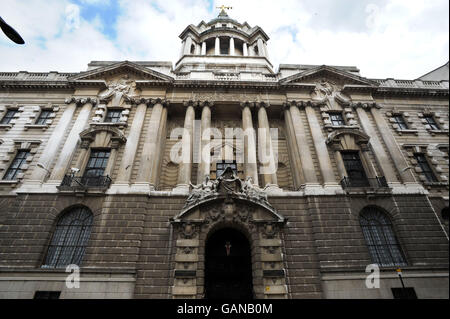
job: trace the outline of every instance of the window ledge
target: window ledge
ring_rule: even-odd
[[[40,129],[44,130],[48,129],[49,125],[45,124],[44,125],[32,124],[27,124],[23,127],[25,127],[25,129]]]
[[[436,134],[449,134],[449,130],[448,129],[444,130],[440,129],[442,130],[428,130],[429,133],[433,135]]]
[[[337,126],[329,125],[330,124],[326,125],[323,127],[330,129],[358,129],[360,128],[359,125],[345,125]]]
[[[396,129],[396,130],[399,135],[406,134],[414,134],[418,135],[418,133],[419,133],[417,129]]]
[[[0,124],[0,128],[4,128],[9,129],[13,127],[13,124]]]
[[[447,182],[424,182],[423,184],[428,187],[448,187],[449,185],[449,183]]]
[[[125,122],[118,122],[114,123],[108,122],[91,122],[90,125],[95,126],[109,126],[126,127],[127,125],[127,123]]]
[[[14,185],[19,183],[19,181],[17,180],[0,180],[0,185]]]

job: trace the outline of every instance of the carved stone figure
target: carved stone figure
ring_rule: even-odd
[[[126,99],[130,99],[136,95],[134,93],[135,83],[133,80],[129,79],[129,75],[126,75],[117,81],[113,81],[109,84],[107,89],[99,95],[100,101],[108,100],[112,98],[112,105],[119,105],[122,97]]]

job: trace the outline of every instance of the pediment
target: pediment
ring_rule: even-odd
[[[279,81],[281,85],[297,84],[312,84],[317,83],[323,81],[328,81],[332,82],[339,83],[342,88],[345,85],[351,85],[366,86],[370,87],[374,86],[378,86],[378,83],[343,70],[329,66],[323,65],[290,76]]]
[[[103,80],[106,78],[114,77],[121,74],[126,74],[131,76],[136,79],[154,82],[169,83],[173,81],[173,78],[167,75],[129,61],[125,61],[121,62],[115,63],[109,65],[84,72],[82,72],[68,79],[71,82],[86,81],[99,80]]]

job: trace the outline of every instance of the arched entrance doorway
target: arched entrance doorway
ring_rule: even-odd
[[[235,229],[229,228],[223,228],[213,233],[207,241],[205,249],[205,298],[210,299],[253,299],[251,251],[249,242],[245,235]]]

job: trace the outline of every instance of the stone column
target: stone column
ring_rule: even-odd
[[[257,103],[258,111],[258,124],[259,128],[258,132],[259,158],[260,162],[262,162],[261,172],[263,179],[263,186],[273,186],[277,187],[277,177],[276,172],[278,164],[275,160],[275,156],[272,143],[270,131],[270,127],[266,110],[268,106],[266,103]]]
[[[201,55],[206,55],[206,42],[204,42],[206,41],[202,42],[201,53]]]
[[[265,41],[264,46],[264,50],[266,58],[269,59],[268,48],[267,49],[267,44]]]
[[[408,165],[403,155],[401,150],[396,142],[394,137],[389,127],[383,117],[377,105],[376,105],[370,109],[370,110],[374,119],[379,132],[390,154],[393,161],[395,167],[401,179],[404,184],[415,184],[417,183],[413,174],[410,169],[406,169]]]
[[[83,131],[89,120],[90,114],[93,107],[97,102],[97,99],[86,98],[84,99],[79,99],[78,104],[83,105],[81,110],[70,132],[60,153],[57,161],[49,179],[49,183],[60,183],[67,171],[70,165],[72,158],[77,146],[79,139],[79,134]]]
[[[81,101],[72,97],[65,100],[67,106],[59,121],[47,142],[45,147],[40,158],[39,157],[38,163],[42,164],[45,169],[39,167],[35,167],[33,171],[30,179],[29,184],[41,184],[45,179],[49,173],[45,170],[49,170],[53,161],[57,155],[58,150],[60,145],[71,122],[77,106]]]
[[[154,164],[159,156],[162,156],[158,149],[158,145],[160,142],[161,136],[159,135],[161,126],[165,124],[165,119],[163,119],[163,110],[165,101],[159,99],[153,100],[153,99],[148,103],[153,106],[143,148],[139,167],[135,185],[134,186],[145,191],[150,191],[155,189],[155,185],[151,183],[150,178],[152,174],[152,169],[154,168]]]
[[[244,42],[243,45],[243,56],[248,56],[248,46],[246,42]]]
[[[295,188],[298,189],[304,182],[304,178],[300,159],[299,150],[297,144],[295,140],[295,132],[291,114],[289,110],[290,106],[287,102],[283,105],[284,107],[284,114],[286,137],[290,156],[291,170],[293,174],[293,179]]]
[[[255,132],[254,132],[252,116],[250,108],[252,106],[249,102],[241,103],[242,111],[242,122],[244,133],[245,139],[243,144],[244,146],[244,163],[245,178],[251,177],[253,184],[257,186],[259,185],[258,178],[257,163],[255,137]]]
[[[263,41],[260,37],[257,41],[258,53],[259,56],[263,56],[265,55],[264,44],[263,46]]]
[[[356,109],[362,127],[366,134],[370,136],[370,144],[373,150],[374,154],[387,182],[390,184],[399,184],[394,168],[391,165],[389,156],[384,149],[382,144],[378,137],[376,132],[370,121],[370,120],[366,112],[363,108],[366,107],[360,103],[352,106]]]
[[[300,114],[300,112],[295,101],[290,103],[289,111],[291,115],[294,129],[295,136],[295,140],[299,152],[301,165],[302,168],[306,186],[312,185],[317,186],[319,185],[312,160],[312,156],[309,148],[308,141],[305,128],[302,120]]]
[[[205,102],[200,106],[202,107],[201,120],[201,136],[200,159],[200,163],[197,176],[197,182],[200,183],[204,181],[206,175],[210,177],[210,167],[211,161],[210,148],[206,146],[210,145],[211,137],[210,131],[211,123],[211,107],[214,104],[209,102]]]
[[[128,185],[130,183],[131,175],[139,142],[143,125],[145,118],[147,109],[148,99],[142,99],[144,98],[133,101],[137,105],[136,112],[134,116],[124,149],[124,151],[121,162],[119,167],[118,174],[115,184],[124,184]]]
[[[193,131],[195,116],[194,103],[188,102],[184,104],[186,108],[185,118],[184,125],[184,129],[182,137],[182,156],[180,164],[179,162],[178,179],[176,189],[174,189],[174,192],[189,192],[189,185],[191,178],[192,167],[193,157]]]
[[[234,38],[232,37],[230,37],[229,52],[230,55],[233,56],[235,55],[235,51]]]
[[[186,55],[191,54],[191,50],[192,40],[189,36],[188,38],[187,36],[184,50],[184,54]]]
[[[335,148],[333,149],[334,151],[335,159],[337,167],[340,180],[340,181],[345,177],[347,177],[347,174],[343,159],[342,157],[341,150],[340,148]]]
[[[215,55],[220,55],[220,38],[218,37],[216,37],[215,42]]]
[[[310,103],[305,103],[305,109],[313,140],[313,141],[317,156],[325,188],[326,187],[332,187],[336,188],[338,185],[336,181],[327,147],[325,138],[323,134],[321,126],[317,118],[315,111]]]

